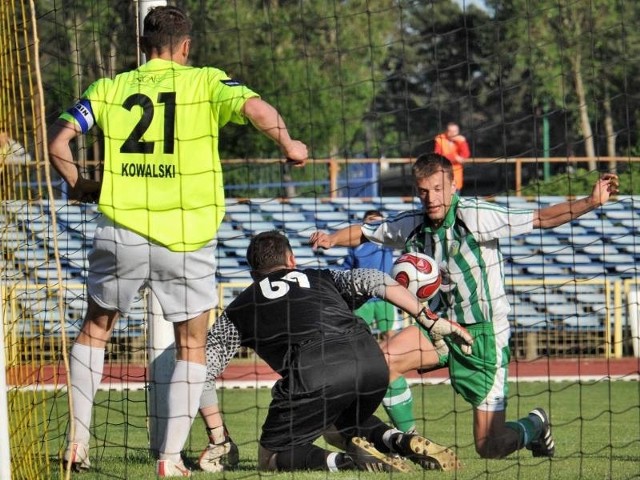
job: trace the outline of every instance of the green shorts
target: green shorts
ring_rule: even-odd
[[[506,409],[508,393],[508,367],[510,360],[510,350],[509,346],[510,330],[506,320],[500,324],[499,332],[495,334],[495,324],[488,322],[464,326],[474,338],[471,355],[464,355],[459,346],[445,336],[445,340],[450,350],[449,355],[440,359],[442,365],[448,365],[452,385],[455,391],[474,407],[480,410],[491,411],[501,411]],[[423,334],[428,336],[427,332],[421,327]]]
[[[385,333],[394,330],[394,326],[396,319],[396,309],[392,304],[380,299],[375,299],[369,301],[357,309],[356,309],[354,313],[365,320],[365,321],[374,332]]]

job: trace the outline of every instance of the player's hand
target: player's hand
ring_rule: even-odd
[[[431,336],[434,348],[438,356],[444,356],[449,354],[449,349],[445,341],[443,336],[433,333],[432,332]]]
[[[463,327],[457,323],[440,317],[429,309],[425,307],[415,319],[431,334],[432,333],[436,336],[450,336],[453,341],[460,345],[462,352],[467,355],[471,355],[471,347],[473,343],[473,338],[469,332]]]
[[[591,196],[594,203],[601,206],[609,200],[610,196],[618,193],[619,184],[619,180],[617,175],[610,173],[604,173],[594,185]]]
[[[293,165],[295,167],[302,167],[305,165],[308,158],[308,150],[306,144],[300,141],[296,140],[292,140],[292,141],[283,146],[282,147],[282,152],[285,158],[285,163]]]
[[[84,178],[80,176],[74,186],[69,188],[68,195],[70,199],[88,203],[97,203],[100,195],[101,183],[96,181]]]
[[[315,231],[309,238],[309,243],[314,251],[318,249],[318,248],[322,248],[327,249],[332,247],[333,243],[329,234],[321,231]]]

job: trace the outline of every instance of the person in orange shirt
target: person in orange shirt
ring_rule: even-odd
[[[465,160],[470,157],[470,149],[465,137],[460,134],[459,126],[453,122],[448,122],[445,132],[438,134],[435,138],[435,147],[434,152],[447,158],[453,166],[454,181],[457,191],[460,192],[463,187],[463,165]]]

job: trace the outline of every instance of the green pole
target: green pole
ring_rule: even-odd
[[[550,132],[548,114],[549,110],[549,106],[546,100],[543,104],[542,128],[543,138],[543,158],[550,158]],[[546,182],[550,177],[550,164],[547,160],[543,164],[543,177]]]

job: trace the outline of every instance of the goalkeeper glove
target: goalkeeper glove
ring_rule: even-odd
[[[438,352],[438,346],[435,345],[436,339],[446,336],[450,336],[455,343],[459,344],[463,353],[467,355],[471,355],[471,346],[473,343],[473,338],[469,332],[463,327],[457,323],[440,317],[429,309],[424,307],[415,319],[434,337],[434,346]],[[440,345],[444,344],[443,340]],[[440,350],[443,347],[439,346]]]

